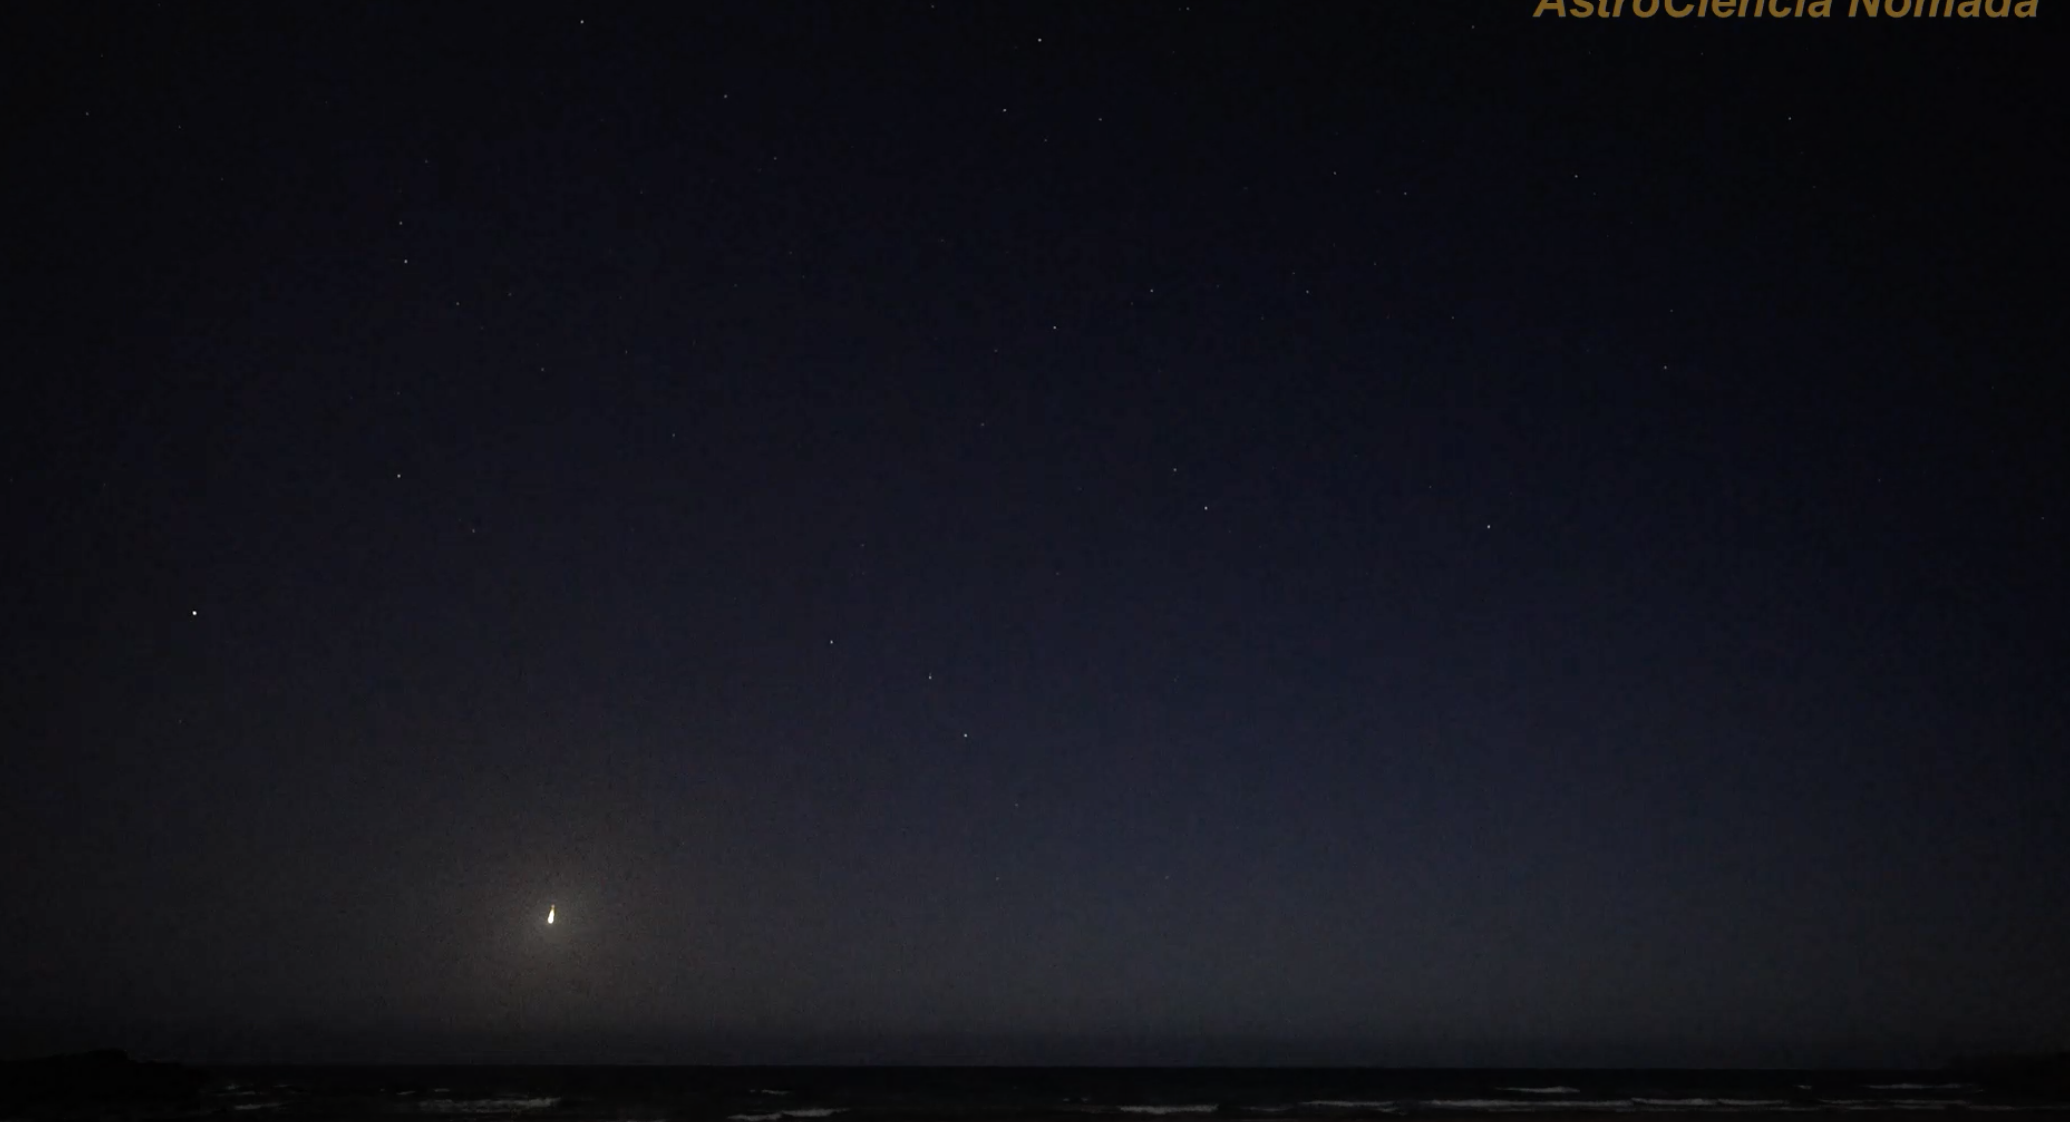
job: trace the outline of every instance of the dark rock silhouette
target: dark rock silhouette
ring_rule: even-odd
[[[83,1111],[106,1112],[126,1109],[177,1106],[194,1102],[209,1078],[206,1072],[172,1063],[134,1061],[123,1051],[111,1049],[28,1060],[0,1062],[0,1116],[67,1114]]]

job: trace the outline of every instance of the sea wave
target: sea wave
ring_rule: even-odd
[[[1962,1099],[1879,1098],[1875,1099],[1820,1099],[1820,1106],[1845,1110],[1872,1110],[1917,1111],[1963,1109],[1972,1108],[1974,1104]]]
[[[789,1118],[824,1118],[835,1114],[844,1112],[846,1108],[800,1108],[761,1113],[747,1113],[728,1115],[729,1122],[775,1122],[780,1119]]]
[[[1591,1100],[1556,1098],[1510,1099],[1487,1098],[1422,1100],[1418,1105],[1430,1110],[1488,1113],[1543,1113],[1564,1112],[1643,1113],[1676,1112],[1733,1113],[1752,1111],[1791,1113],[1814,1109],[1778,1099],[1747,1099],[1700,1097],[1666,1098],[1635,1097]]]
[[[1694,1098],[1635,1098],[1631,1100],[1635,1105],[1650,1107],[1685,1108],[1695,1109],[1732,1108],[1768,1108],[1788,1106],[1788,1100],[1764,1099],[1734,1099],[1698,1097]]]
[[[1799,1099],[1701,1096],[1644,1096],[1592,1099],[1565,1097],[1580,1092],[1506,1088],[1520,1097],[1469,1097],[1422,1099],[1309,1099],[1290,1104],[1247,1105],[1237,1109],[1242,1114],[1314,1113],[1319,1117],[1352,1115],[1391,1116],[1429,1112],[1433,1114],[1569,1115],[1595,1113],[1643,1117],[1676,1114],[1705,1114],[1709,1115],[1885,1112],[2046,1112],[2063,1109],[2061,1105],[1982,1103],[1959,1098],[1879,1097]],[[1219,1109],[1214,1104],[1105,1106],[1091,1108],[1093,1113],[1118,1112],[1149,1115],[1210,1113]],[[775,1118],[746,1120],[746,1122],[776,1122]]]
[[[557,1097],[517,1098],[462,1099],[427,1099],[414,1104],[417,1111],[429,1113],[453,1113],[468,1114],[499,1113],[550,1108],[562,1101]]]
[[[1423,1100],[1420,1105],[1429,1109],[1444,1110],[1498,1112],[1533,1112],[1590,1110],[1621,1111],[1632,1109],[1633,1100],[1625,1099],[1599,1100],[1493,1099],[1475,1098],[1471,1099],[1445,1099]]]

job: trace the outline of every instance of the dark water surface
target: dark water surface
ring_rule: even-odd
[[[841,1122],[976,1119],[1293,1119],[1510,1114],[1767,1114],[2070,1113],[2070,1099],[2026,1085],[1933,1072],[1755,1071],[1605,1071],[1305,1069],[668,1067],[271,1067],[218,1069],[201,1105],[205,1113],[258,1119],[457,1115],[477,1118],[608,1119],[624,1122],[785,1122],[826,1117]]]

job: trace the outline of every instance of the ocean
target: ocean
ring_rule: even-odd
[[[1943,1072],[1454,1070],[1341,1069],[641,1067],[279,1067],[214,1069],[197,1111],[215,1116],[270,1118],[397,1118],[458,1115],[486,1119],[595,1119],[621,1122],[785,1122],[816,1119],[856,1122],[981,1120],[1175,1119],[1259,1120],[1460,1117],[1480,1115],[2070,1113],[2070,1098],[2014,1082],[1954,1078]]]

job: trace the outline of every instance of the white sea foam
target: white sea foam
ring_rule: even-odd
[[[1544,1099],[1438,1099],[1423,1101],[1421,1105],[1433,1109],[1496,1112],[1543,1112],[1549,1110],[1596,1110],[1609,1111],[1630,1110],[1633,1101],[1624,1099],[1587,1101],[1577,1100],[1548,1101]]]
[[[826,1108],[801,1108],[782,1110],[764,1113],[751,1113],[728,1115],[729,1122],[775,1122],[780,1119],[789,1118],[824,1118],[842,1112],[847,1108]]]
[[[1508,1099],[1448,1099],[1424,1100],[1419,1104],[1427,1109],[1500,1113],[1596,1112],[1609,1113],[1636,1113],[1674,1111],[1700,1111],[1712,1113],[1730,1113],[1752,1111],[1792,1113],[1815,1109],[1775,1099],[1689,1098],[1640,1098],[1597,1100],[1558,1098]]]
[[[758,1095],[777,1096],[789,1096],[792,1092],[786,1090],[762,1088],[751,1089],[749,1093]]]
[[[232,1109],[238,1111],[249,1111],[267,1109],[284,1105],[284,1101],[264,1101],[260,1102],[233,1104]]]
[[[1509,1092],[1538,1095],[1565,1095],[1578,1093],[1578,1089],[1570,1086],[1556,1085],[1543,1087],[1505,1087],[1501,1089]]]
[[[536,1097],[532,1098],[495,1098],[456,1100],[452,1099],[427,1099],[416,1104],[416,1109],[423,1112],[434,1113],[477,1114],[510,1112],[549,1108],[561,1102],[558,1097]]]
[[[1844,1110],[1930,1111],[1971,1108],[1972,1104],[1963,1099],[1927,1099],[1904,1098],[1900,1099],[1824,1099],[1819,1101],[1822,1106]]]
[[[1689,1108],[1701,1109],[1712,1108],[1758,1108],[1781,1107],[1788,1105],[1787,1100],[1704,1098],[1679,1098],[1673,1099],[1635,1098],[1631,1101],[1636,1105],[1650,1107]]]
[[[1211,1113],[1218,1109],[1219,1104],[1161,1105],[1122,1105],[1116,1109],[1127,1113],[1157,1115],[1178,1114]]]

